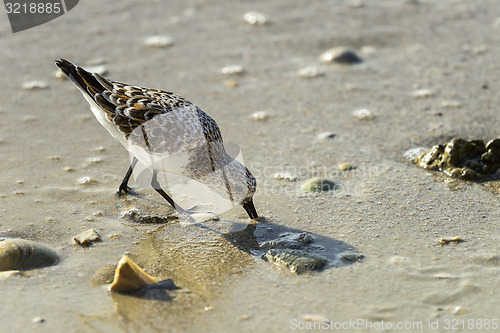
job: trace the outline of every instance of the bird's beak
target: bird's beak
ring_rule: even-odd
[[[243,204],[243,207],[251,219],[255,219],[258,218],[258,215],[253,203],[253,199],[251,198],[250,200]]]

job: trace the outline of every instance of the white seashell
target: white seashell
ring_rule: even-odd
[[[81,185],[93,185],[98,183],[98,181],[88,176],[84,176],[78,180],[78,184]]]
[[[173,45],[173,40],[171,37],[162,35],[157,35],[148,37],[144,40],[144,44],[149,47],[162,48],[164,48]]]
[[[374,118],[375,118],[375,114],[371,111],[367,109],[357,109],[358,110],[354,110],[352,113],[353,116],[360,120],[370,120]]]
[[[260,121],[267,120],[270,116],[268,112],[266,111],[257,111],[252,114],[252,119],[256,121]]]
[[[306,78],[311,78],[321,76],[325,74],[325,71],[316,66],[309,66],[311,67],[306,67],[299,70],[298,73],[299,77]]]
[[[38,80],[32,80],[34,81],[29,81],[22,84],[22,88],[26,90],[43,89],[44,89],[48,88],[48,84],[44,81]]]
[[[257,12],[251,11],[252,12],[247,12],[244,16],[244,20],[249,23],[253,25],[262,25],[266,24],[267,20],[266,16],[263,14]]]
[[[243,66],[239,65],[229,65],[222,68],[222,73],[228,75],[242,74],[244,71]]]
[[[432,90],[428,89],[419,89],[414,92],[413,95],[416,98],[428,98],[434,96],[434,92]]]

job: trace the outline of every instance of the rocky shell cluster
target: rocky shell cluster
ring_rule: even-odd
[[[425,169],[442,171],[450,177],[468,180],[477,180],[489,175],[494,174],[500,167],[500,138],[496,138],[491,140],[485,144],[483,140],[472,140],[468,141],[460,138],[454,138],[445,145],[436,145],[429,150],[418,157],[416,161],[417,165]]]

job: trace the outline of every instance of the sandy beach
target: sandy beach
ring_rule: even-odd
[[[500,173],[478,182],[453,179],[415,166],[404,155],[409,149],[444,144],[453,138],[490,140],[499,136],[500,10],[496,0],[464,1],[347,0],[292,2],[283,0],[242,2],[202,1],[82,1],[65,15],[37,27],[13,34],[6,13],[0,21],[0,156],[0,237],[19,238],[40,242],[56,250],[61,259],[57,265],[25,271],[1,279],[0,332],[282,332],[299,331],[382,332],[495,332],[500,323]],[[251,221],[241,207],[216,213],[221,219],[189,226],[174,219],[165,223],[138,223],[123,217],[133,209],[144,215],[169,216],[176,213],[153,189],[138,181],[129,183],[139,195],[117,198],[116,191],[131,161],[128,152],[96,121],[82,95],[68,79],[56,77],[55,59],[65,58],[82,67],[104,66],[106,78],[135,85],[172,91],[187,98],[216,119],[226,143],[236,148],[258,181],[254,201],[261,220]],[[314,241],[309,245],[330,261],[323,270],[297,274],[278,264],[262,260],[259,246],[282,235],[307,233]],[[172,279],[180,289],[167,292],[167,299],[153,300],[108,292],[110,275],[121,257],[126,254],[155,278]],[[351,65],[321,62],[322,52],[344,46],[359,56],[363,62]],[[339,186],[334,191],[310,193],[300,189],[304,181],[317,176],[331,179]],[[86,248],[74,244],[73,237],[88,229],[97,230],[102,240]],[[264,24],[245,22],[244,14],[253,11],[265,16]],[[146,45],[150,36],[168,36],[169,45]],[[363,254],[361,260],[349,261],[341,255],[346,252]],[[441,238],[461,237],[461,242],[438,243]],[[338,170],[341,163],[353,165],[353,170]],[[226,65],[237,73],[223,74]],[[39,80],[36,88],[22,85]]]

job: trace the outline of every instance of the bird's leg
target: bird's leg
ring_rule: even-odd
[[[194,222],[193,218],[181,207],[175,203],[171,197],[162,189],[160,184],[157,179],[157,172],[153,170],[153,174],[151,182],[152,187],[166,200],[167,200],[176,211],[191,222]]]
[[[130,187],[128,187],[128,182],[133,172],[133,170],[138,161],[137,157],[133,157],[133,159],[125,176],[120,185],[117,193],[118,197],[121,197],[123,191],[123,194],[127,194],[129,193],[134,194],[134,193]]]

